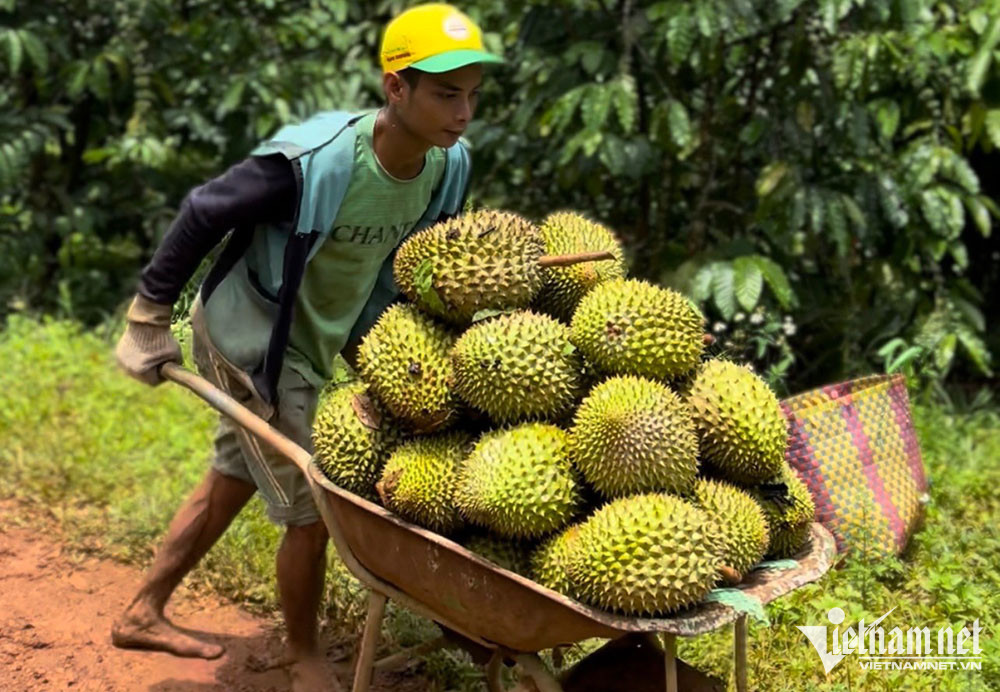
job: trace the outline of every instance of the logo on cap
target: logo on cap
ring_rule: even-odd
[[[461,15],[457,14],[452,14],[444,20],[443,27],[444,33],[451,38],[459,41],[466,40],[469,36],[469,27]]]

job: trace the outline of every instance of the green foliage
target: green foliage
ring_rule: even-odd
[[[635,273],[663,280],[694,295],[710,319],[731,323],[736,313],[757,307],[792,312],[800,328],[790,347],[796,359],[790,374],[801,387],[864,372],[884,363],[878,349],[898,338],[909,347],[919,341],[923,323],[957,292],[978,312],[992,281],[991,258],[970,256],[969,241],[989,236],[997,210],[966,157],[975,148],[991,151],[1000,141],[1000,73],[993,56],[999,34],[997,3],[867,0],[758,3],[671,0],[640,3],[521,3],[487,14],[487,25],[502,26],[518,57],[511,75],[486,94],[489,114],[474,124],[477,162],[488,161],[480,193],[485,201],[505,203],[516,186],[519,207],[540,215],[554,203],[587,209],[624,235]],[[965,309],[948,320],[947,342],[963,344],[947,362],[976,377],[992,374],[988,330]],[[955,368],[926,369],[923,355],[916,363],[931,379]],[[621,101],[626,118],[612,118],[607,104]]]
[[[488,70],[480,110],[467,135],[475,147],[474,203],[506,207],[537,218],[556,208],[579,208],[622,235],[634,273],[695,294],[708,319],[732,324],[738,312],[790,314],[799,328],[784,351],[766,351],[755,363],[763,369],[792,356],[784,370],[799,388],[894,364],[934,378],[990,376],[1000,340],[997,324],[977,318],[997,291],[996,259],[982,249],[1000,211],[980,177],[1000,153],[1000,6],[995,0],[934,3],[927,0],[782,0],[770,3],[671,0],[490,3],[476,0],[462,6],[487,29],[486,42],[509,57],[508,66]],[[338,0],[113,1],[110,7],[88,0],[4,1],[0,13],[0,313],[28,307],[98,322],[132,291],[137,270],[152,253],[186,191],[232,164],[281,125],[321,109],[374,107],[382,101],[376,57],[381,27],[405,5],[397,0],[355,3]]]

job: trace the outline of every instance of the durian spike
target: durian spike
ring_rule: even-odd
[[[539,265],[543,267],[563,267],[591,261],[600,261],[614,259],[614,254],[609,251],[595,251],[593,252],[587,252],[559,255],[545,255],[539,258]]]
[[[725,582],[730,585],[737,585],[742,581],[743,577],[736,569],[726,565],[721,565],[718,570],[720,575]]]

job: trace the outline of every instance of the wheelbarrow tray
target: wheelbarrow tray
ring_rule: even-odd
[[[317,503],[327,524],[335,522],[348,550],[366,570],[418,602],[447,625],[513,651],[534,652],[597,637],[613,639],[634,632],[665,633],[688,636],[704,633],[736,620],[742,613],[717,602],[702,603],[664,618],[628,617],[589,607],[486,560],[449,539],[399,518],[380,506],[334,485],[313,462],[308,464]],[[750,572],[737,588],[765,604],[823,575],[830,568],[837,550],[830,531],[814,522],[807,547],[796,557],[797,567],[785,569],[760,569]]]
[[[595,637],[614,639],[630,633],[660,633],[669,638],[702,634],[734,621],[745,637],[744,614],[717,602],[701,603],[664,618],[628,617],[589,607],[488,561],[447,538],[399,518],[378,505],[336,486],[323,474],[310,454],[209,382],[172,362],[161,367],[161,375],[190,389],[217,410],[269,444],[303,471],[309,480],[314,499],[341,559],[352,573],[375,593],[382,594],[381,605],[370,604],[369,623],[377,622],[371,633],[366,625],[365,639],[373,639],[366,648],[372,650],[386,596],[482,645],[514,652],[534,652]],[[786,570],[753,570],[737,588],[764,604],[822,576],[831,567],[837,551],[832,534],[818,523],[812,523],[809,543],[796,558],[797,566]]]

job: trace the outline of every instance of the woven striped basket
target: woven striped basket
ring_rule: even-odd
[[[816,503],[816,519],[833,532],[840,552],[860,547],[868,554],[899,554],[921,522],[927,495],[927,478],[912,420],[905,382],[901,375],[875,375],[812,390],[782,401],[781,405],[789,424],[789,443],[785,458],[810,489]]]

